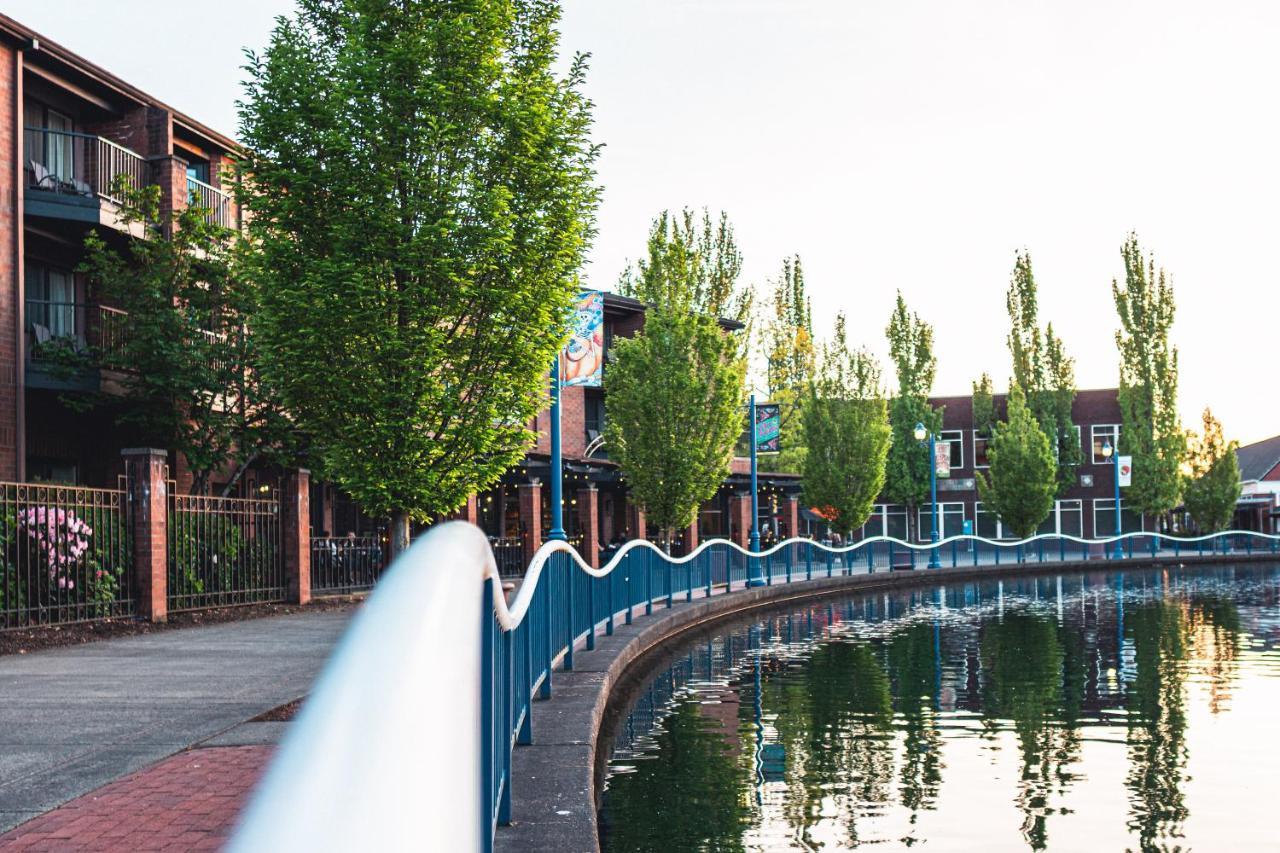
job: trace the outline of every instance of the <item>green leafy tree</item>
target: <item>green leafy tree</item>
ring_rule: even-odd
[[[1074,362],[1066,353],[1061,339],[1056,336],[1050,323],[1043,331],[1038,324],[1038,292],[1029,252],[1018,252],[1005,302],[1011,323],[1008,345],[1012,359],[1014,380],[1025,392],[1028,405],[1050,442],[1057,464],[1057,495],[1062,495],[1076,483],[1076,468],[1082,463],[1081,442],[1072,419],[1072,408],[1076,394]]]
[[[1185,506],[1198,530],[1205,534],[1226,529],[1231,524],[1241,492],[1240,472],[1236,454],[1237,442],[1225,440],[1221,423],[1207,407],[1203,413],[1203,433],[1193,437],[1189,444],[1183,490]]]
[[[994,400],[993,385],[992,379],[987,373],[983,373],[980,378],[972,384],[972,408],[973,428],[981,435],[989,439],[993,434],[997,419]]]
[[[847,342],[845,316],[838,314],[832,340],[824,346],[817,378],[811,382],[803,411],[803,437],[808,451],[804,459],[803,477],[806,500],[811,504],[833,512],[836,528],[850,531],[864,524],[884,486],[886,461],[890,443],[890,431],[879,366],[870,354],[862,350],[851,350]]]
[[[931,461],[926,450],[914,437],[915,425],[920,422],[933,433],[941,429],[942,410],[933,408],[928,401],[936,373],[936,358],[933,352],[933,328],[916,314],[909,311],[900,291],[886,332],[897,379],[897,393],[889,402],[889,412],[892,439],[886,466],[885,495],[890,502],[904,505],[908,512],[908,536],[917,524],[917,507],[929,497]]]
[[[410,519],[426,521],[451,511],[518,461],[534,437],[527,426],[545,403],[548,367],[566,335],[566,321],[592,231],[597,201],[589,102],[582,93],[586,58],[576,56],[564,78],[552,71],[558,52],[558,3],[491,0],[389,2],[385,0],[300,0],[296,14],[279,20],[265,53],[249,55],[247,95],[239,110],[252,180],[245,183],[262,296],[259,323],[268,375],[280,385],[291,413],[307,431],[327,473],[369,512],[391,515],[393,551],[406,547]]]
[[[261,380],[258,342],[248,321],[256,312],[257,292],[242,274],[241,251],[234,232],[217,224],[193,198],[190,205],[177,212],[162,213],[160,187],[153,185],[138,190],[121,180],[115,186],[122,226],[143,236],[121,244],[93,230],[86,236],[84,259],[80,267],[105,302],[127,313],[115,321],[119,326],[102,327],[96,352],[67,348],[53,356],[64,367],[79,367],[89,360],[118,372],[117,389],[124,391],[124,406],[112,393],[66,399],[70,405],[107,406],[122,425],[131,429],[139,443],[174,450],[184,458],[193,476],[193,493],[206,493],[218,472],[228,476],[224,494],[233,488],[246,468],[257,461],[280,461],[288,455],[293,431],[272,388]]]
[[[763,330],[766,362],[766,378],[769,400],[780,407],[780,452],[770,465],[774,470],[796,472],[802,470],[806,450],[805,433],[801,428],[802,412],[815,368],[816,354],[809,299],[806,292],[801,260],[797,257],[784,260],[781,275],[774,281],[770,302],[770,317]]]
[[[608,413],[605,435],[612,459],[617,461],[634,500],[669,543],[671,531],[691,524],[701,503],[713,496],[728,472],[737,440],[742,432],[746,360],[743,333],[725,330],[720,318],[743,302],[732,279],[723,278],[730,270],[735,277],[740,266],[725,259],[738,256],[729,224],[724,219],[710,244],[688,239],[698,233],[662,214],[650,232],[649,257],[630,278],[629,290],[651,304],[642,331],[632,338],[617,340],[605,379]]]
[[[1053,508],[1056,468],[1050,444],[1027,405],[1022,389],[1015,383],[1009,393],[1007,421],[997,426],[989,447],[989,472],[978,472],[978,490],[985,509],[993,512],[1020,538],[1030,537]]]
[[[1157,269],[1153,256],[1144,260],[1136,235],[1130,234],[1121,250],[1126,273],[1123,285],[1113,279],[1112,292],[1120,324],[1115,337],[1120,356],[1120,378],[1119,401],[1123,418],[1118,450],[1133,457],[1132,485],[1126,490],[1126,504],[1146,515],[1163,515],[1179,504],[1181,480],[1180,468],[1187,444],[1177,414],[1178,353],[1168,337],[1176,314],[1172,287],[1163,268]]]

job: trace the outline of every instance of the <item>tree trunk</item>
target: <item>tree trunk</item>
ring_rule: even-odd
[[[409,515],[405,512],[396,512],[391,515],[390,536],[391,556],[393,560],[408,548],[410,543],[410,523]]]

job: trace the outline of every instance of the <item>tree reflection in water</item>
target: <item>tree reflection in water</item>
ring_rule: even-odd
[[[820,604],[728,630],[705,642],[706,649],[652,682],[671,689],[644,711],[655,736],[629,740],[612,767],[602,813],[602,844],[606,851],[822,850],[928,845],[945,850],[953,827],[988,832],[1004,846],[1019,833],[1028,850],[1053,849],[1055,833],[1088,831],[1102,849],[1178,850],[1188,846],[1188,703],[1196,696],[1210,715],[1230,714],[1233,691],[1240,691],[1239,659],[1260,636],[1280,646],[1279,567],[1182,574],[1070,577],[1064,583],[1046,579],[940,587],[937,593],[857,598],[836,605]],[[1016,776],[987,759],[988,774],[975,773],[976,742],[1017,744]],[[1114,789],[1103,783],[1117,758],[1128,797],[1127,818],[1109,823]],[[773,770],[761,775],[759,758],[769,749]],[[1005,822],[1009,802],[1021,816],[1020,824]],[[948,778],[964,765],[969,778]],[[1249,603],[1249,620],[1241,617],[1241,601]]]

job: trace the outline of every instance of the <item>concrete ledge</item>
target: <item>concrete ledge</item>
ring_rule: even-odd
[[[598,750],[598,739],[612,693],[646,660],[682,642],[686,635],[743,613],[806,600],[860,592],[1007,577],[1097,571],[1133,571],[1158,567],[1177,568],[1195,565],[1277,561],[1275,554],[1217,555],[1127,559],[1122,562],[1103,560],[1012,564],[846,575],[741,590],[686,602],[679,595],[671,609],[657,603],[648,617],[637,607],[631,626],[616,618],[614,636],[598,635],[593,652],[577,646],[574,672],[554,672],[552,698],[532,704],[532,745],[516,747],[512,759],[512,823],[498,828],[494,848],[501,853],[598,853],[597,784],[608,756]]]

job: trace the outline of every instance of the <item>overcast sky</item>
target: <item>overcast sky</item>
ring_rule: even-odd
[[[1280,122],[1275,85],[1280,75],[1280,3],[1176,0],[1004,0],[567,0],[563,27],[565,50],[593,53],[588,93],[596,104],[596,137],[607,146],[599,165],[605,192],[588,280],[611,289],[626,261],[642,253],[648,221],[663,208],[702,206],[729,211],[746,258],[745,277],[763,286],[790,253],[802,255],[820,334],[839,309],[849,314],[850,335],[885,357],[883,333],[897,288],[936,329],[939,394],[968,394],[971,379],[988,370],[1003,388],[1009,372],[1003,299],[1016,248],[1031,251],[1040,288],[1042,320],[1052,321],[1077,361],[1079,387],[1113,386],[1117,380],[1111,279],[1122,274],[1118,248],[1130,229],[1171,273],[1179,306],[1174,338],[1181,351],[1183,418],[1192,427],[1210,404],[1233,436],[1249,442],[1280,432],[1280,359],[1270,335],[1280,321],[1280,283],[1271,247],[1280,228]],[[214,6],[182,0],[7,0],[3,11],[217,129],[234,131],[243,47],[265,45],[273,17],[292,8],[292,0],[224,0]]]

